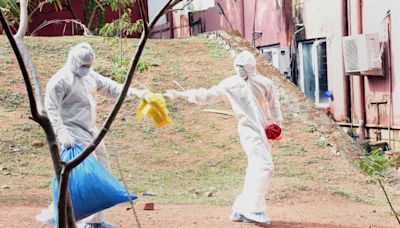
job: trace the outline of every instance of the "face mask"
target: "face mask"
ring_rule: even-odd
[[[236,67],[236,71],[239,76],[244,80],[247,80],[248,79],[248,75],[246,71],[243,66],[236,66],[235,69]]]
[[[83,77],[88,75],[90,71],[90,68],[83,67],[79,67],[76,73],[78,76]]]

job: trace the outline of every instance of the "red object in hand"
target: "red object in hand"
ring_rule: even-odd
[[[265,132],[268,139],[273,139],[271,140],[279,138],[282,132],[282,129],[277,125],[275,124],[271,124],[265,127]]]

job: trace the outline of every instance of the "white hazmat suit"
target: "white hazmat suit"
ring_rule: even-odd
[[[95,59],[95,55],[91,47],[88,43],[80,43],[72,48],[70,52],[66,63],[50,80],[47,85],[45,99],[45,107],[49,118],[56,133],[59,142],[65,147],[69,147],[76,143],[80,144],[84,148],[91,142],[98,132],[96,125],[96,93],[106,96],[116,98],[122,90],[122,85],[93,71],[91,67]],[[110,169],[109,161],[104,142],[101,142],[96,148],[94,152],[95,157],[108,169]],[[84,219],[84,222],[96,224],[104,222],[103,213],[100,212]],[[148,90],[129,89],[129,95],[143,96]]]
[[[256,61],[253,55],[246,51],[241,53],[235,58],[234,65],[237,75],[226,78],[217,85],[208,89],[201,88],[188,90],[183,92],[172,90],[167,91],[166,96],[171,98],[182,97],[187,97],[189,102],[201,105],[211,104],[219,101],[226,97],[230,102],[233,111],[238,121],[238,131],[241,144],[248,158],[248,164],[242,192],[235,201],[233,207],[233,215],[242,216],[253,221],[258,222],[269,223],[269,220],[265,213],[265,202],[264,195],[271,178],[274,167],[271,154],[271,146],[269,141],[266,137],[264,126],[271,123],[281,124],[282,118],[277,92],[271,80],[265,77],[258,75],[256,69]],[[240,221],[240,218],[230,218],[235,221]]]

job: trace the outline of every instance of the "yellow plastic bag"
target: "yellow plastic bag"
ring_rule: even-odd
[[[145,116],[147,116],[151,117],[153,121],[158,128],[165,126],[170,123],[172,122],[172,120],[168,115],[168,109],[166,108],[166,104],[163,95],[160,93],[149,93],[143,98],[137,109],[137,113],[136,116],[137,120],[143,120]]]

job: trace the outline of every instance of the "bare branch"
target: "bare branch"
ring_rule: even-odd
[[[46,2],[41,2],[34,8],[35,9],[31,11],[28,17],[28,21],[30,21],[31,17],[34,15],[37,10],[39,10],[39,12],[41,12],[43,8],[44,5],[49,3],[45,1]]]
[[[27,70],[23,59],[19,49],[18,48],[17,44],[8,26],[2,12],[1,7],[0,9],[0,20],[4,31],[5,31],[6,35],[8,38],[12,48],[15,54],[23,76],[25,84],[28,94],[29,102],[30,104],[32,117],[34,121],[38,122],[40,118],[40,116],[37,110],[37,107],[35,98],[33,94],[33,89],[32,85],[30,81],[29,75]]]
[[[20,18],[19,27],[15,37],[16,40],[21,40],[23,39],[27,29],[28,25],[28,8],[27,10],[28,5],[28,1],[26,0],[20,0]]]
[[[47,26],[51,24],[63,22],[67,23],[71,23],[79,25],[84,31],[84,35],[87,36],[91,35],[91,33],[90,31],[84,24],[77,20],[73,19],[52,19],[54,20],[46,21],[45,21],[34,30],[30,35],[32,36],[36,35],[37,32]]]
[[[38,123],[45,131],[50,151],[55,169],[58,174],[61,172],[61,167],[59,163],[61,161],[54,131],[49,120],[46,115],[42,115],[38,112],[37,105],[29,75],[22,56],[15,40],[6,22],[1,9],[0,10],[0,20],[3,27],[4,32],[5,32],[13,50],[17,59],[24,81],[28,96],[31,112],[32,117],[31,119]]]
[[[21,0],[20,3],[20,21],[18,31],[16,35],[15,36],[15,40],[18,47],[20,53],[22,53],[24,61],[27,62],[29,68],[31,73],[35,90],[34,91],[37,103],[35,110],[37,109],[38,113],[40,114],[45,111],[44,110],[44,105],[43,98],[41,92],[41,88],[39,76],[37,72],[36,68],[30,56],[28,51],[23,42],[24,37],[27,29],[28,23],[28,9],[27,11],[28,1],[26,0]]]
[[[158,12],[153,18],[150,22],[148,26],[150,28],[149,32],[152,29],[161,16],[165,13],[168,8],[172,7],[178,3],[182,1],[183,0],[169,0],[167,4],[165,4],[163,8],[158,11]]]
[[[87,29],[88,28],[90,29],[91,27],[96,14],[96,12],[99,7],[99,5],[96,5],[93,9],[88,23],[87,25]],[[103,7],[102,10],[104,11]]]
[[[145,9],[144,4],[142,0],[138,0],[140,15],[143,21],[143,29],[147,29],[148,22],[147,17],[145,13]]]
[[[71,0],[65,0],[66,4],[67,7],[74,19],[80,22],[80,18],[79,17],[72,6]]]
[[[67,227],[67,203],[68,197],[67,199],[69,176],[70,173],[65,171],[64,167],[61,172],[60,178],[58,182],[59,189],[58,198],[58,205],[53,205],[58,207],[58,227],[62,228]]]
[[[178,9],[174,9],[172,10],[171,8],[171,11],[179,11],[184,10],[186,6],[190,5],[194,0],[190,0],[180,8]],[[177,4],[173,5],[172,7],[176,5]]]
[[[173,0],[169,5],[170,8],[174,7],[176,5],[182,1],[183,0]]]
[[[74,213],[74,211],[71,198],[69,192],[67,187],[67,190],[67,220],[68,228],[77,228]]]

